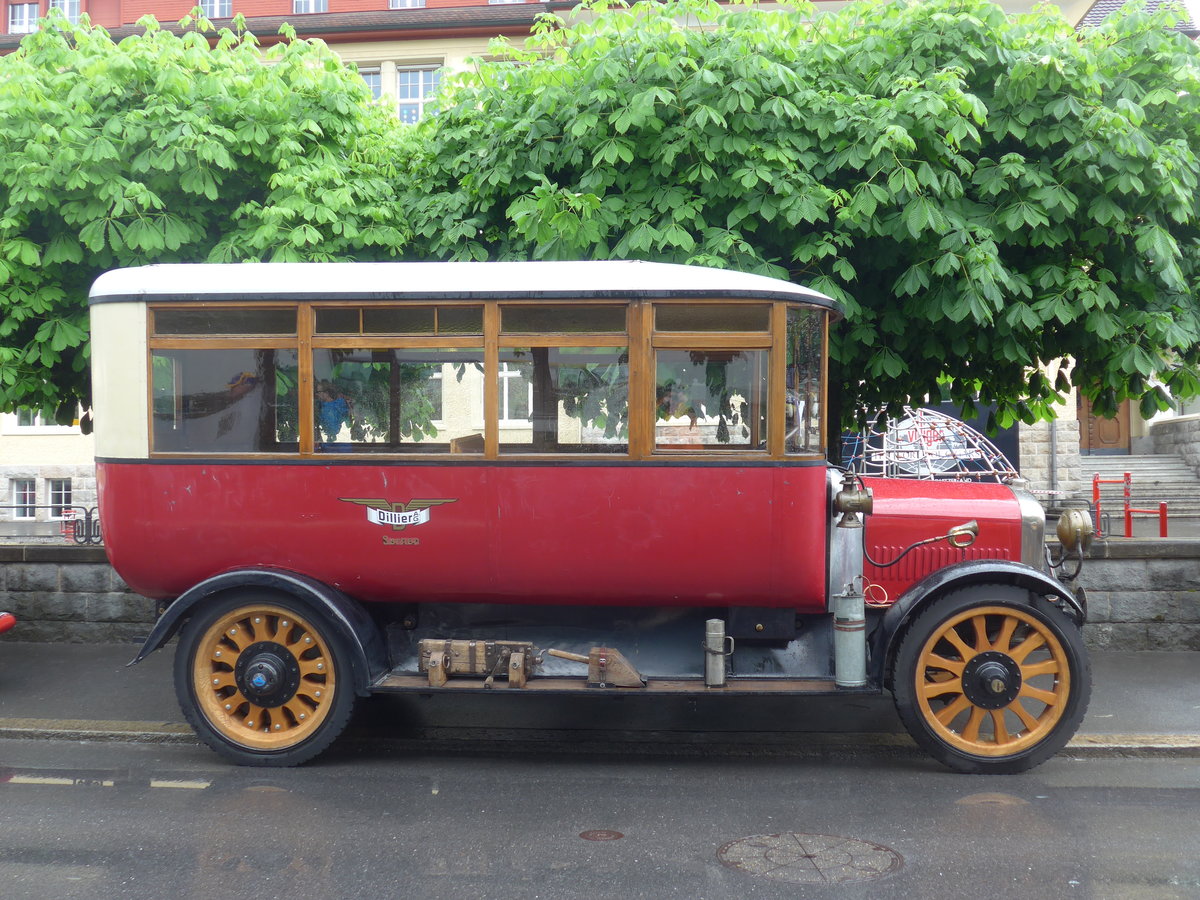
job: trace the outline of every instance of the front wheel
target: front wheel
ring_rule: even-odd
[[[324,750],[346,726],[356,700],[345,643],[319,616],[287,597],[229,597],[193,615],[183,630],[175,659],[175,691],[185,718],[207,745],[239,765],[288,766],[300,764]]]
[[[1032,768],[1062,749],[1078,728],[1090,699],[1091,673],[1080,629],[1056,606],[1014,586],[986,585],[948,594],[918,615],[902,638],[893,667],[893,692],[900,717],[915,741],[948,767],[967,773],[1013,773]]]

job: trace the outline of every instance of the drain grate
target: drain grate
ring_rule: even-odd
[[[717,851],[717,858],[724,866],[757,876],[793,884],[839,884],[872,880],[892,874],[903,867],[903,858],[891,848],[865,841],[832,835],[787,832],[769,835],[755,835],[728,842]]]

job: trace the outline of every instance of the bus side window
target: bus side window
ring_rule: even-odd
[[[628,449],[629,354],[626,346],[573,346],[565,347],[500,347],[498,377],[500,452],[505,453],[521,452],[626,453]]]
[[[700,447],[747,450],[762,447],[767,435],[767,380],[769,350],[660,350],[656,351],[656,378],[655,443],[659,449],[688,449]]]
[[[787,348],[785,418],[785,452],[792,454],[822,453],[820,401],[825,312],[812,309],[788,308],[786,346]]]
[[[318,349],[313,351],[313,371],[315,387],[314,442],[315,452],[483,452],[483,349],[413,347],[389,349],[348,348]]]
[[[297,360],[296,351],[241,348],[211,349],[155,349],[151,359],[153,410],[153,446],[156,451],[234,453],[295,451],[298,447]]]

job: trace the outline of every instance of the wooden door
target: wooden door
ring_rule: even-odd
[[[1080,425],[1080,450],[1083,455],[1126,455],[1130,453],[1130,403],[1127,399],[1121,403],[1114,418],[1104,418],[1094,415],[1090,401],[1081,396],[1079,399],[1078,410]]]

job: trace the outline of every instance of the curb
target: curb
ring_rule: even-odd
[[[191,728],[183,724],[109,720],[6,718],[0,718],[0,739],[24,739],[153,743],[198,743]]]
[[[406,738],[377,737],[365,732],[350,732],[343,740],[410,750],[437,748],[439,752],[496,753],[523,753],[536,750],[593,755],[627,754],[686,756],[704,756],[718,747],[729,754],[774,757],[800,757],[827,754],[834,750],[872,753],[920,752],[908,735],[880,733],[805,733],[763,742],[755,735],[742,735],[740,740],[730,740],[728,735],[705,735],[706,740],[679,742],[679,736],[650,735],[644,740],[568,740],[548,734],[536,738],[503,739],[451,729],[430,729]],[[0,718],[0,740],[53,740],[174,744],[199,744],[199,740],[189,726],[177,723],[108,720]],[[1075,736],[1058,756],[1072,758],[1200,758],[1200,734],[1089,734]]]

